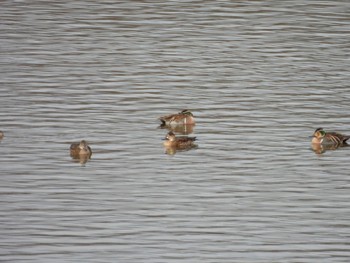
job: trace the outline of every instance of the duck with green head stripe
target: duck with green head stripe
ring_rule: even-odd
[[[323,128],[320,128],[316,129],[312,137],[312,144],[330,145],[339,146],[347,145],[346,141],[350,138],[350,136],[345,135],[335,132],[325,132]]]

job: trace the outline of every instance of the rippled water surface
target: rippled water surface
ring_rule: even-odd
[[[350,134],[350,76],[349,69],[350,39],[350,1],[300,1],[0,1],[0,128],[5,135],[0,142],[0,261],[5,262],[323,262],[350,262],[350,148],[312,150],[309,137],[317,127]],[[159,116],[177,112],[188,108],[194,113],[197,123],[189,136],[196,136],[198,147],[187,151],[166,151],[161,143],[168,130],[159,128]],[[90,160],[71,159],[69,152],[70,143],[86,139],[94,152]]]

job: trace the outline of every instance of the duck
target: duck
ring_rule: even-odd
[[[0,131],[0,141],[4,136],[4,132],[2,131]]]
[[[179,113],[163,116],[158,119],[162,122],[161,126],[172,125],[194,125],[195,123],[194,114],[193,116],[192,112],[186,109],[179,112]]]
[[[87,156],[91,156],[92,152],[91,148],[85,140],[83,140],[78,143],[72,143],[70,147],[70,152],[72,156],[80,156],[84,155]]]
[[[312,144],[331,145],[338,146],[342,146],[347,145],[347,141],[350,137],[350,136],[341,134],[336,132],[327,132],[322,128],[317,128],[314,132],[312,136]]]
[[[166,136],[164,140],[165,140],[163,144],[165,147],[184,148],[192,147],[194,146],[194,142],[196,139],[196,137],[192,137],[182,136],[176,137],[176,136],[171,130]]]

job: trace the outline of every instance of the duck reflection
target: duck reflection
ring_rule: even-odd
[[[188,151],[192,149],[198,148],[198,147],[194,142],[196,139],[196,137],[179,136],[177,137],[171,130],[165,137],[163,145],[165,149],[165,153],[170,154],[168,155],[173,155],[177,152],[182,151]]]
[[[72,156],[71,154],[72,160],[73,162],[78,163],[82,165],[86,164],[91,158],[91,154],[90,156],[84,155],[86,156]]]
[[[165,153],[169,155],[174,155],[178,152],[183,152],[198,148],[198,145],[191,145],[193,146],[181,147],[174,147],[168,146],[163,148],[165,148]]]
[[[92,151],[90,147],[86,141],[85,140],[81,140],[83,141],[76,143],[72,143],[70,147],[70,155],[74,161],[81,163],[79,164],[84,164],[89,160],[90,160],[92,155]]]
[[[346,144],[340,145],[330,145],[314,144],[315,143],[311,144],[311,149],[317,154],[322,154],[326,152],[327,151],[332,150],[330,151],[335,150],[342,147],[346,147],[350,145]]]

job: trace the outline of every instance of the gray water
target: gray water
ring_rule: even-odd
[[[315,151],[311,148],[309,135],[318,127],[350,134],[350,74],[349,69],[350,39],[350,1],[206,1],[0,1],[0,129],[6,134],[0,142],[0,261],[5,262],[316,262],[350,262],[350,148],[344,147],[335,150]],[[161,143],[168,130],[159,128],[159,116],[177,112],[188,108],[194,113],[197,123],[190,136],[197,136],[197,148],[168,154]],[[69,152],[70,143],[86,139],[94,152],[90,160],[71,159]]]

